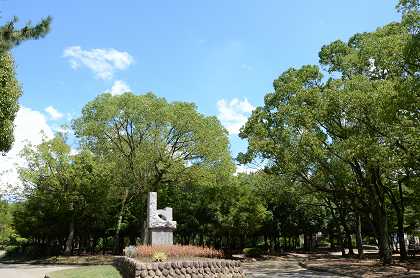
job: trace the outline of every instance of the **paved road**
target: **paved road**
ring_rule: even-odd
[[[263,277],[261,278],[270,277],[280,277],[295,278],[299,277],[310,278],[308,277],[316,278],[327,277],[331,278],[346,277],[333,274],[322,272],[318,272],[310,270],[303,268],[299,265],[299,261],[295,258],[288,258],[290,257],[277,260],[257,261],[258,262],[244,263],[242,265],[244,270],[248,277]]]
[[[19,264],[4,264],[0,263],[0,277],[3,278],[43,278],[45,274],[53,271],[72,268],[76,267],[78,266],[65,266],[59,265],[61,266],[49,265],[41,265]]]

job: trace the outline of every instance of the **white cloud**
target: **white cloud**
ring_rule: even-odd
[[[15,130],[14,128],[15,141],[10,151],[4,156],[0,156],[0,190],[7,190],[12,187],[20,186],[21,184],[18,176],[17,167],[25,165],[25,160],[19,156],[19,154],[27,143],[28,144],[36,145],[41,143],[43,138],[49,139],[53,137],[53,131],[47,123],[47,118],[40,112],[21,106],[21,107],[17,114],[15,121]]]
[[[63,116],[63,114],[61,113],[52,106],[48,106],[45,110],[50,116],[53,120],[57,120],[62,118]]]
[[[239,98],[235,98],[227,102],[224,98],[217,102],[218,111],[219,111],[218,117],[221,122],[225,127],[228,130],[229,134],[238,134],[241,127],[246,123],[247,119],[250,114],[255,108],[246,98],[242,100],[238,99]]]
[[[80,149],[71,148],[70,151],[70,155],[74,155],[72,156],[80,154],[81,150],[80,152]]]
[[[64,57],[69,58],[69,62],[71,67],[75,70],[79,68],[83,65],[93,71],[97,78],[104,79],[104,80],[112,78],[115,71],[118,70],[123,70],[130,66],[134,61],[133,57],[128,53],[119,51],[115,49],[102,49],[98,48],[89,50],[84,50],[79,46],[73,46],[67,47],[64,51]]]
[[[238,175],[240,173],[244,173],[249,174],[254,173],[260,170],[260,169],[253,167],[252,167],[245,165],[236,165],[236,168],[235,175]]]
[[[122,94],[126,92],[130,92],[131,90],[129,86],[124,82],[120,80],[116,80],[111,88],[108,92],[109,92],[113,95],[118,95]]]

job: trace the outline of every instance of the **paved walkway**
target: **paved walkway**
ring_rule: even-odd
[[[281,277],[296,278],[300,277],[307,278],[311,277],[316,278],[327,277],[331,278],[346,277],[327,273],[325,272],[319,272],[306,269],[299,265],[299,258],[290,256],[269,260],[244,263],[242,265],[247,277],[274,277],[272,278]],[[45,274],[58,270],[74,268],[79,266],[51,265],[42,265],[20,264],[4,264],[0,263],[0,278],[43,278]]]
[[[78,266],[48,265],[41,265],[19,264],[4,264],[0,263],[0,277],[3,278],[43,278],[45,274],[58,270],[74,268]]]
[[[311,277],[316,278],[327,277],[332,278],[345,277],[347,276],[341,276],[324,272],[320,272],[309,270],[304,268],[299,265],[299,259],[292,257],[287,257],[279,259],[263,261],[251,262],[242,264],[244,270],[248,277],[284,277],[293,278],[302,277],[307,278]]]

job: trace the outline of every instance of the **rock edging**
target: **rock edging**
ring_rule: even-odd
[[[246,277],[241,268],[241,264],[239,261],[225,260],[208,260],[204,261],[196,260],[182,261],[147,263],[143,263],[131,258],[122,256],[120,257],[116,257],[114,261],[114,265],[119,271],[124,278],[150,278],[154,277],[179,278],[243,278]]]

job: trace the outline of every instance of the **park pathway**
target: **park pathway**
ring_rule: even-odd
[[[311,277],[316,278],[326,277],[331,278],[346,277],[327,273],[325,272],[319,272],[306,269],[300,266],[299,262],[303,259],[292,256],[287,256],[269,260],[252,262],[246,262],[242,264],[244,270],[248,277],[262,277],[260,278],[271,277],[275,278],[277,277],[296,278],[300,277],[307,278]],[[0,278],[42,278],[46,274],[53,271],[77,267],[78,266],[50,265],[15,264],[4,264],[0,263]]]
[[[299,265],[299,258],[290,256],[280,258],[271,260],[269,260],[243,263],[242,266],[248,278],[249,277],[259,277],[263,278],[268,277],[277,277],[296,278],[301,277],[308,278],[310,277],[315,278],[328,277],[330,278],[347,277],[334,274],[324,272],[320,272],[309,270],[304,268]]]
[[[316,278],[327,277],[332,278],[345,277],[322,272],[311,271],[300,266],[298,260],[291,258],[286,259],[261,261],[248,263],[243,263],[244,270],[248,277],[279,277],[296,278],[300,277],[309,278],[309,277]],[[4,264],[0,263],[0,278],[42,278],[46,274],[53,271],[78,267],[76,266],[38,265],[22,264]]]
[[[20,264],[4,264],[0,263],[0,277],[3,278],[43,278],[45,274],[58,270],[73,268],[78,266],[49,265],[42,265]]]

